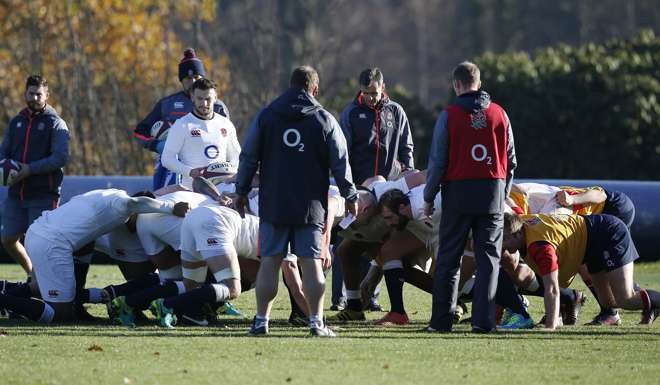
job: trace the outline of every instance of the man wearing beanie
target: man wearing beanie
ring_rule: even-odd
[[[179,182],[179,177],[174,173],[164,167],[161,162],[160,157],[163,151],[168,128],[178,119],[193,111],[193,104],[191,100],[191,94],[192,84],[198,79],[205,77],[206,73],[203,63],[191,47],[184,51],[183,57],[179,63],[178,70],[178,76],[183,89],[158,101],[152,110],[134,129],[134,136],[144,148],[159,154],[154,169],[153,190]],[[215,112],[229,119],[229,112],[225,104],[217,99],[213,107]]]

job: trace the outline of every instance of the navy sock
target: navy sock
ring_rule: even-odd
[[[194,314],[199,313],[202,306],[206,303],[216,303],[216,293],[214,288],[210,284],[206,284],[198,288],[182,294],[166,298],[163,303],[167,307],[173,309],[175,313],[187,313]]]
[[[10,295],[0,294],[0,308],[4,308],[24,316],[33,321],[39,321],[43,313],[45,304],[40,300],[31,298],[15,297]]]
[[[570,302],[574,302],[576,299],[576,294],[574,290],[566,288],[560,288],[559,293],[560,300],[560,304],[564,304]]]
[[[362,311],[362,303],[361,299],[347,299],[347,304],[346,308],[350,310],[358,311]]]
[[[504,308],[508,308],[515,313],[520,314],[529,319],[529,314],[525,308],[520,295],[518,293],[515,286],[506,272],[502,269],[500,269],[498,277],[498,283],[495,298],[496,304]]]
[[[646,289],[646,291],[650,300],[651,304],[652,307],[656,308],[660,308],[660,292],[650,289]]]
[[[160,298],[166,298],[178,295],[178,288],[175,282],[169,281],[156,286],[150,287],[126,296],[126,304],[138,310],[145,310],[153,300]]]
[[[17,297],[30,298],[32,295],[30,287],[27,282],[6,282],[4,292],[6,294]]]
[[[433,278],[429,274],[424,271],[415,268],[409,267],[404,267],[404,278],[405,282],[410,284],[430,294],[434,293],[433,292]]]
[[[160,282],[158,275],[155,273],[148,273],[141,277],[131,280],[119,285],[109,285],[104,288],[113,298],[121,296],[125,296],[132,293],[143,290],[147,288],[155,286],[159,284]]]
[[[75,302],[80,303],[88,301],[80,301],[78,298],[79,295],[84,295],[83,292],[86,282],[87,275],[91,264],[74,259],[74,275],[76,282],[76,298]]]
[[[390,301],[391,305],[390,311],[403,314],[405,312],[403,300],[403,296],[404,272],[403,268],[396,268],[384,270],[384,275]]]

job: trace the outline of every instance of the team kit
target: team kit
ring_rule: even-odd
[[[471,62],[460,63],[452,73],[456,99],[437,117],[426,171],[414,168],[411,127],[403,107],[388,97],[382,72],[376,67],[360,72],[358,93],[337,119],[318,103],[319,75],[306,65],[292,71],[289,88],[256,114],[240,143],[226,105],[218,100],[215,83],[207,78],[202,61],[188,48],[178,66],[182,90],[160,100],[133,133],[137,141],[156,156],[152,190],[139,192],[108,189],[88,191],[59,206],[59,193],[68,156],[68,127],[47,102],[48,84],[40,77],[31,76],[26,84],[26,108],[10,122],[2,142],[1,183],[9,188],[2,219],[2,245],[22,266],[29,278],[21,282],[0,281],[0,311],[4,316],[46,323],[99,321],[85,310],[85,303],[106,304],[109,322],[130,327],[154,323],[169,329],[181,325],[214,326],[220,314],[243,315],[230,301],[253,289],[258,305],[247,336],[267,336],[270,332],[270,314],[282,275],[291,305],[289,324],[308,329],[312,337],[336,337],[336,325],[365,321],[384,280],[391,307],[372,326],[397,327],[411,323],[404,302],[404,282],[432,295],[432,317],[421,333],[449,333],[458,322],[470,324],[474,333],[536,328],[554,330],[576,324],[583,304],[589,295],[601,308],[586,324],[603,327],[621,325],[620,309],[641,311],[640,324],[651,325],[660,312],[660,292],[639,286],[634,280],[634,262],[639,258],[630,234],[636,207],[626,194],[596,186],[586,188],[515,182],[516,160],[512,126],[506,113],[481,87],[479,69]],[[118,264],[125,281],[102,287],[86,287],[86,276],[93,253],[102,252]],[[330,270],[340,278],[337,297],[333,288],[332,314],[324,315],[326,276]],[[528,296],[542,297],[545,312],[531,317]],[[586,293],[570,287],[577,276],[590,291]]]

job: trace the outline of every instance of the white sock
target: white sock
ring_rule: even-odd
[[[217,284],[212,284],[213,289],[214,288],[216,296],[216,302],[222,302],[230,298],[230,292],[229,288],[225,285],[220,283],[215,283]]]
[[[323,321],[319,316],[318,314],[311,314],[309,318],[309,322],[310,328],[323,328]]]
[[[257,328],[268,325],[269,320],[268,316],[261,315],[257,314],[255,318],[255,327]]]
[[[346,298],[349,299],[361,299],[361,294],[359,290],[346,290]]]
[[[47,303],[44,303],[44,309],[42,314],[38,321],[38,322],[47,324],[51,323],[53,319],[55,314],[55,310]]]

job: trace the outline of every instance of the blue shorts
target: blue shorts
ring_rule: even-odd
[[[603,271],[612,271],[637,260],[639,256],[632,240],[628,229],[622,220],[612,215],[605,214],[601,215],[595,215],[585,216],[587,231],[587,243],[584,260],[589,272],[593,274]]]
[[[630,228],[633,222],[635,215],[635,207],[631,199],[624,193],[617,191],[609,191],[605,190],[607,196],[602,214],[609,214],[617,217],[623,221],[628,228]]]
[[[46,210],[51,210],[57,207],[57,201],[51,200],[34,200],[22,201],[8,197],[4,202],[1,220],[1,227],[0,234],[2,238],[8,238],[20,236],[26,233],[29,226]]]
[[[159,157],[155,164],[154,169],[154,174],[152,183],[152,187],[153,191],[157,190],[163,187],[180,183],[181,179],[179,175],[171,171],[163,166],[161,162]]]
[[[262,257],[286,256],[289,251],[299,257],[318,259],[321,256],[323,224],[291,225],[281,225],[273,224],[269,222],[261,221],[259,229],[259,255]]]

